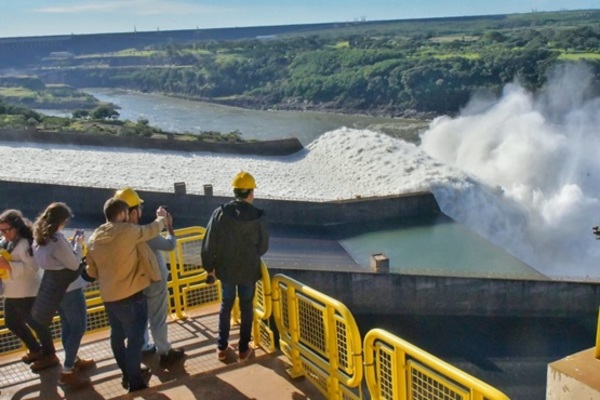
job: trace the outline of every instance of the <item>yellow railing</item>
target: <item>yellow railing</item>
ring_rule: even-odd
[[[305,376],[329,399],[362,399],[361,383],[363,377],[370,394],[370,400],[508,400],[507,396],[496,389],[409,343],[383,330],[373,329],[366,334],[363,345],[353,316],[342,303],[284,275],[278,274],[273,279],[273,312],[280,335],[281,349],[291,361],[291,368],[287,371],[292,377]]]
[[[196,226],[176,230],[177,242],[175,250],[167,254],[170,267],[170,278],[167,285],[171,294],[170,301],[170,308],[173,319],[184,319],[188,317],[187,311],[220,303],[220,281],[212,285],[206,283],[207,272],[202,268],[201,257],[201,248],[206,228]]]
[[[273,279],[273,312],[279,332],[281,349],[290,359],[292,366],[288,372],[292,377],[305,376],[330,400],[345,399],[362,399],[362,391],[360,386],[362,379],[362,343],[356,322],[346,306],[338,301],[279,273]]]
[[[599,314],[597,326],[596,342],[595,349],[595,357],[596,359],[600,359],[600,308],[599,310]]]
[[[262,278],[256,284],[256,293],[254,299],[254,311],[253,334],[254,342],[267,352],[272,353],[276,351],[276,345],[273,332],[270,326],[269,320],[272,314],[272,294],[271,281],[267,266],[264,262],[261,262],[261,274]]]
[[[381,329],[373,329],[367,333],[364,340],[365,378],[372,400],[416,399],[441,400],[451,399],[456,400],[508,400],[508,397],[496,389],[413,345]]]

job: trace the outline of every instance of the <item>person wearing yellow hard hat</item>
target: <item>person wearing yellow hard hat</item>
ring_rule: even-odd
[[[28,364],[41,358],[41,345],[35,337],[27,323],[30,319],[32,307],[38,292],[42,277],[42,273],[35,260],[31,246],[33,241],[32,223],[17,209],[8,209],[0,214],[0,248],[3,252],[0,256],[0,268],[6,275],[2,278],[4,303],[4,317],[6,327],[22,341],[27,349],[27,353],[20,358],[24,363]],[[51,337],[46,339],[52,341]]]
[[[184,357],[185,353],[184,348],[174,348],[168,338],[168,327],[167,323],[168,311],[168,298],[169,294],[167,283],[169,273],[162,252],[167,251],[172,251],[176,248],[177,239],[174,232],[172,215],[167,212],[166,225],[168,233],[166,237],[159,234],[145,243],[152,251],[158,263],[160,269],[161,279],[153,282],[143,292],[147,302],[149,324],[154,344],[149,343],[148,329],[144,335],[145,344],[142,348],[143,354],[149,354],[156,352],[159,356],[159,365],[163,368]],[[115,198],[125,201],[129,207],[129,223],[139,224],[143,211],[142,205],[144,202],[136,191],[129,186],[115,192]]]
[[[254,352],[250,345],[253,316],[253,303],[255,284],[261,277],[261,257],[267,252],[269,244],[269,236],[264,212],[253,205],[254,191],[257,187],[254,177],[250,173],[243,171],[235,176],[232,182],[234,200],[222,205],[215,210],[209,220],[202,245],[201,255],[203,267],[209,274],[208,284],[217,278],[221,281],[222,293],[222,301],[220,311],[217,344],[217,356],[220,361],[224,361],[228,358],[230,322],[230,317],[237,293],[241,315],[240,335],[238,345],[238,357],[240,361],[245,360]]]
[[[86,274],[97,280],[111,330],[111,347],[117,363],[123,374],[122,384],[130,393],[147,388],[148,372],[141,369],[143,337],[148,321],[147,306],[143,291],[150,285],[153,272],[158,269],[157,261],[151,254],[139,252],[138,244],[143,243],[157,236],[165,227],[167,212],[162,206],[156,210],[156,219],[146,226],[128,223],[129,207],[125,201],[112,197],[105,202],[103,209],[106,221],[94,231],[88,242],[87,265]]]

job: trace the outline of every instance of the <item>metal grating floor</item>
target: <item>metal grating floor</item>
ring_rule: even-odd
[[[121,385],[122,374],[113,358],[107,331],[88,335],[84,339],[79,354],[84,358],[93,358],[97,363],[96,368],[87,372],[93,384],[87,388],[76,391],[64,391],[57,383],[61,371],[61,367],[54,367],[37,374],[31,372],[29,366],[20,361],[21,352],[0,357],[0,399],[84,399],[89,400],[114,398],[128,393]],[[174,347],[185,347],[187,357],[181,362],[172,364],[168,369],[160,368],[157,354],[144,357],[143,364],[151,369],[152,375],[149,383],[150,387],[176,381],[182,378],[225,367],[228,364],[237,363],[235,351],[231,351],[227,360],[223,362],[218,360],[215,352],[218,318],[218,304],[196,315],[192,314],[188,320],[169,322],[169,337]],[[233,348],[237,344],[238,332],[237,325],[232,326],[230,342]],[[63,359],[63,352],[57,342],[58,357]],[[265,354],[257,348],[253,357]]]

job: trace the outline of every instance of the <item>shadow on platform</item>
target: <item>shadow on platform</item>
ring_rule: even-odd
[[[279,400],[326,399],[323,395],[304,378],[292,380],[285,371],[290,366],[282,353],[268,354],[257,348],[249,360],[238,362],[236,349],[231,349],[225,362],[218,361],[215,348],[218,319],[218,306],[214,306],[192,315],[186,320],[169,322],[169,337],[174,347],[185,347],[186,358],[165,368],[160,368],[157,355],[144,356],[143,363],[153,371],[149,381],[150,389],[130,394],[121,386],[122,375],[113,357],[107,331],[85,335],[80,351],[81,357],[96,359],[97,367],[87,372],[91,382],[90,386],[77,391],[65,390],[57,385],[61,368],[55,367],[36,374],[20,361],[21,352],[0,357],[0,399],[49,399],[83,399],[88,400],[121,398],[126,399],[174,399],[178,400],[195,399],[252,399]],[[231,346],[236,347],[239,332],[234,325],[231,334]],[[59,349],[58,355],[63,360],[64,353]]]

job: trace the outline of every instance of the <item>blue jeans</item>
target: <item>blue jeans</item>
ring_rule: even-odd
[[[78,289],[67,292],[59,305],[58,311],[61,321],[61,339],[65,353],[64,366],[67,370],[72,369],[80,346],[81,340],[84,335],[87,328],[87,312],[85,300],[85,296],[82,289]]]
[[[141,374],[142,348],[144,340],[144,332],[147,322],[147,312],[146,299],[141,291],[129,297],[118,301],[104,303],[111,329],[110,338],[112,350],[118,365],[123,373],[123,377],[129,384],[130,391],[137,390],[146,386]]]
[[[248,349],[251,338],[251,334],[253,318],[253,301],[255,289],[255,284],[235,285],[224,282],[221,282],[222,288],[222,300],[219,317],[218,346],[219,350],[223,350],[227,349],[230,330],[230,323],[231,313],[236,297],[236,288],[239,299],[241,318],[239,345],[238,347],[240,352],[244,352]]]

